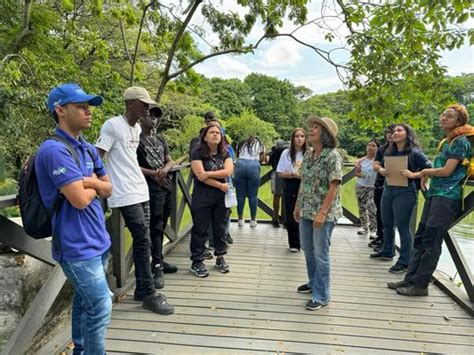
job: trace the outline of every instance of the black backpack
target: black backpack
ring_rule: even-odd
[[[36,177],[35,164],[36,154],[29,157],[26,163],[20,172],[19,183],[19,195],[18,193],[20,211],[24,230],[30,236],[36,239],[40,239],[52,236],[52,217],[61,207],[65,199],[64,194],[59,194],[50,210],[46,208],[40,195],[38,184]],[[63,143],[77,164],[80,168],[80,161],[77,153],[69,142],[64,138],[57,135],[52,135],[45,140],[51,139]]]
[[[269,162],[274,170],[276,171],[280,158],[284,150],[290,147],[290,146],[289,142],[281,142],[283,143],[279,143],[273,147],[272,148],[269,154]]]

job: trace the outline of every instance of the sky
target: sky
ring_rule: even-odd
[[[207,77],[234,78],[242,79],[249,74],[254,72],[277,77],[282,80],[287,79],[297,86],[302,85],[311,89],[314,94],[319,94],[336,91],[344,88],[333,66],[322,59],[310,48],[304,47],[290,38],[278,38],[270,41],[264,41],[253,54],[239,55],[225,55],[212,58],[198,65],[193,69]],[[328,42],[324,37],[325,31],[319,26],[313,25],[302,28],[295,33],[298,38],[308,43],[316,43],[318,47],[327,50],[345,46],[343,37],[348,34],[346,27],[338,20],[334,19],[325,21],[324,26],[329,26],[336,31],[337,36],[333,42]],[[441,64],[447,67],[447,75],[457,75],[474,72],[474,48],[466,45],[459,49],[442,53]],[[321,16],[321,0],[312,0],[309,6],[308,19],[312,19]],[[333,58],[336,62],[343,63],[349,59],[349,52],[344,49],[333,51]],[[244,14],[246,11],[231,1],[222,1],[219,7]],[[248,43],[255,43],[263,33],[262,26],[255,25],[248,38]],[[192,24],[205,25],[202,15],[197,12],[192,20]],[[286,21],[279,33],[287,33],[296,28],[290,23]],[[217,43],[217,38],[209,29],[206,34],[207,43]],[[209,53],[209,46],[202,42],[198,41],[200,49],[205,53]],[[336,13],[330,9],[326,9],[325,15],[332,15]]]

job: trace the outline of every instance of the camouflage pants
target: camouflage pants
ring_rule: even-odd
[[[364,230],[369,231],[375,233],[377,230],[377,223],[376,208],[374,200],[374,187],[368,187],[364,186],[356,185],[356,196],[358,201],[360,221],[361,221],[361,226]]]

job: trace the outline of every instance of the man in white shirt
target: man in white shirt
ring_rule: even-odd
[[[170,314],[174,313],[174,307],[167,303],[165,295],[155,294],[155,288],[152,276],[150,260],[151,250],[151,244],[149,230],[149,196],[147,184],[137,160],[137,151],[141,129],[138,121],[149,115],[149,105],[157,105],[150,97],[147,90],[141,87],[130,87],[124,91],[124,99],[126,107],[125,114],[113,117],[107,120],[102,127],[99,139],[96,146],[102,157],[106,154],[106,165],[113,188],[112,194],[108,199],[108,206],[112,208],[119,208],[133,239],[133,258],[135,266],[136,287],[134,295],[134,300],[143,301],[143,307],[159,314]]]

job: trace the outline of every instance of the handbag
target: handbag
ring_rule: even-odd
[[[234,186],[233,186],[231,177],[229,177],[228,182],[230,186],[228,190],[225,195],[225,206],[226,208],[230,208],[236,206],[237,204],[237,199]]]

